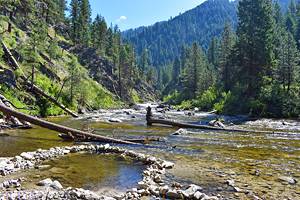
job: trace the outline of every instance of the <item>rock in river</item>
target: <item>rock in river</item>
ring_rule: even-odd
[[[180,129],[178,130],[174,133],[171,135],[186,135],[187,134],[187,130],[185,129]]]
[[[107,120],[109,121],[107,122],[118,123],[122,123],[122,120],[115,118],[111,118]]]
[[[294,185],[297,183],[297,180],[292,177],[282,176],[278,178],[280,179],[279,180],[283,182],[285,182],[289,184]]]

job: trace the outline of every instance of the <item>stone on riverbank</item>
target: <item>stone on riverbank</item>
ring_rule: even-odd
[[[24,152],[20,154],[21,157],[27,160],[32,160],[34,158],[32,154],[25,152]]]
[[[38,186],[43,186],[47,187],[51,185],[53,182],[50,178],[46,178],[48,179],[45,179],[37,183]]]
[[[163,184],[163,176],[166,172],[166,169],[171,169],[174,165],[174,163],[170,162],[148,155],[141,154],[131,150],[127,150],[107,144],[105,145],[83,145],[68,147],[59,147],[51,148],[48,150],[44,150],[40,149],[34,152],[26,152],[13,158],[0,161],[0,172],[5,175],[16,172],[23,169],[28,169],[40,166],[43,161],[63,156],[72,153],[87,152],[96,154],[109,153],[116,153],[121,156],[130,157],[130,158],[141,162],[148,166],[143,173],[143,180],[138,183],[138,188],[131,189],[124,194],[122,199],[139,199],[143,196],[152,195],[158,198],[163,197],[167,197],[171,199],[178,198],[194,199],[194,195],[197,191],[201,190],[201,186],[191,185],[187,188],[188,192],[190,189],[190,194],[185,195],[185,191],[176,188],[176,189]],[[111,197],[97,196],[93,192],[81,189],[71,189],[73,188],[63,189],[62,185],[57,181],[53,181],[50,179],[46,179],[39,182],[38,185],[45,187],[40,191],[23,191],[18,195],[31,195],[31,197],[39,197],[35,199],[45,198],[45,188],[51,191],[47,194],[47,198],[60,199],[116,199]],[[10,195],[9,199],[16,199],[14,191],[9,194],[4,192],[4,195]],[[0,199],[4,196],[0,194]]]

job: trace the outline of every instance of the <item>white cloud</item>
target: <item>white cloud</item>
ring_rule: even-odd
[[[127,20],[127,17],[125,16],[121,16],[115,21],[117,22],[121,22]]]

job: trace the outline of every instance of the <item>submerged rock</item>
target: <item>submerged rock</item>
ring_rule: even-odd
[[[279,180],[286,183],[293,185],[295,185],[297,182],[297,180],[292,177],[282,176],[278,178],[280,179]]]
[[[178,130],[174,133],[171,135],[185,135],[189,132],[185,129],[180,129]]]

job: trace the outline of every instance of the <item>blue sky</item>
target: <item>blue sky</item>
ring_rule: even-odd
[[[180,12],[183,13],[183,12],[195,7],[203,2],[205,0],[90,0],[92,10],[93,18],[95,17],[97,13],[102,15],[106,20],[108,24],[112,23],[114,24],[118,24],[121,30],[126,30],[130,28],[135,28],[141,26],[145,26],[153,24],[159,21],[167,20],[171,17],[177,16]]]

